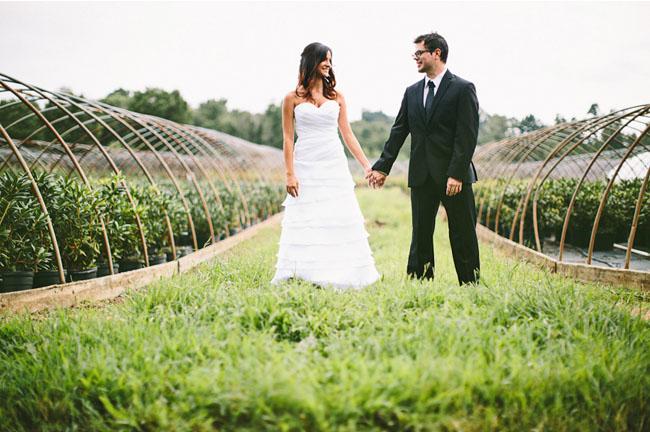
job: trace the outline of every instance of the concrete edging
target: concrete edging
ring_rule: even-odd
[[[97,301],[115,298],[127,290],[140,288],[163,278],[168,278],[174,275],[186,272],[201,264],[214,258],[255,235],[262,229],[276,225],[282,220],[282,211],[266,220],[214,244],[171,262],[118,274],[95,279],[7,293],[0,293],[0,312],[16,312],[23,311],[34,312],[53,307],[67,307],[76,305],[83,301]]]
[[[597,282],[615,285],[623,285],[646,291],[650,290],[650,273],[646,272],[593,266],[581,263],[560,262],[550,257],[501,236],[481,225],[477,225],[476,229],[479,240],[494,246],[507,256],[523,260],[558,274],[586,282]]]

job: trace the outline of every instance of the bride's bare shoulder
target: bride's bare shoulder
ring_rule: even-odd
[[[340,106],[345,104],[345,98],[342,92],[341,91],[337,89],[336,92],[336,100]]]
[[[304,98],[300,96],[300,88],[292,90],[284,96],[284,102],[287,103],[291,102],[292,104],[296,105],[303,101]]]
[[[298,97],[295,90],[292,90],[285,95],[284,100],[284,104],[291,107],[295,106],[298,102]]]

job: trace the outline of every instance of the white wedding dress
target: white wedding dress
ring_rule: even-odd
[[[364,226],[364,219],[354,192],[355,186],[338,132],[338,118],[340,108],[337,101],[329,100],[319,107],[305,101],[295,107],[295,121],[298,138],[294,147],[294,169],[299,185],[298,197],[287,196],[282,204],[285,208],[275,274],[272,280],[272,284],[291,278],[298,278],[325,286],[329,285],[338,289],[361,288],[375,282],[379,277],[368,241],[368,234]]]

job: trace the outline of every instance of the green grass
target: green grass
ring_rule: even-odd
[[[0,430],[196,430],[547,430],[650,430],[650,324],[627,312],[648,300],[630,290],[582,284],[506,259],[484,246],[481,250],[483,281],[477,286],[457,286],[444,223],[436,231],[436,279],[433,283],[408,280],[404,276],[410,233],[410,210],[408,197],[395,188],[376,192],[361,188],[358,193],[368,224],[371,245],[384,280],[362,291],[341,293],[297,282],[270,288],[280,228],[266,229],[218,261],[190,273],[155,284],[115,304],[9,317],[0,322]]]

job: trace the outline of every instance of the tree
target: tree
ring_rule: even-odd
[[[99,101],[109,105],[118,107],[128,109],[132,98],[132,94],[131,92],[121,88],[115,90],[108,95]]]
[[[517,127],[522,134],[531,132],[538,129],[544,127],[544,124],[536,118],[533,114],[529,114],[529,115],[525,117],[518,123]]]
[[[351,127],[353,131],[364,151],[369,158],[374,158],[380,155],[389,134],[394,121],[393,117],[387,115],[381,111],[372,112],[364,110],[362,113],[362,119],[351,123]],[[410,135],[406,141],[398,156],[399,159],[408,159],[410,152]]]
[[[508,118],[501,115],[491,115],[480,109],[479,117],[478,145],[500,140],[514,135],[513,125],[517,124],[517,120],[513,118]]]
[[[169,92],[159,88],[148,88],[144,91],[136,91],[130,101],[128,109],[137,112],[153,115],[180,123],[189,123],[191,116],[190,107],[177,90]]]
[[[587,113],[593,116],[598,116],[600,111],[599,106],[597,103],[592,103]]]
[[[281,105],[270,104],[267,108],[261,119],[260,143],[278,148],[283,148],[282,114]]]
[[[556,125],[560,124],[565,123],[567,122],[566,118],[558,113],[557,113],[554,120],[555,124]]]
[[[228,100],[223,98],[218,100],[214,99],[207,100],[206,102],[201,103],[197,109],[192,111],[192,123],[195,125],[216,130],[220,130],[225,117],[228,112],[226,105]]]

